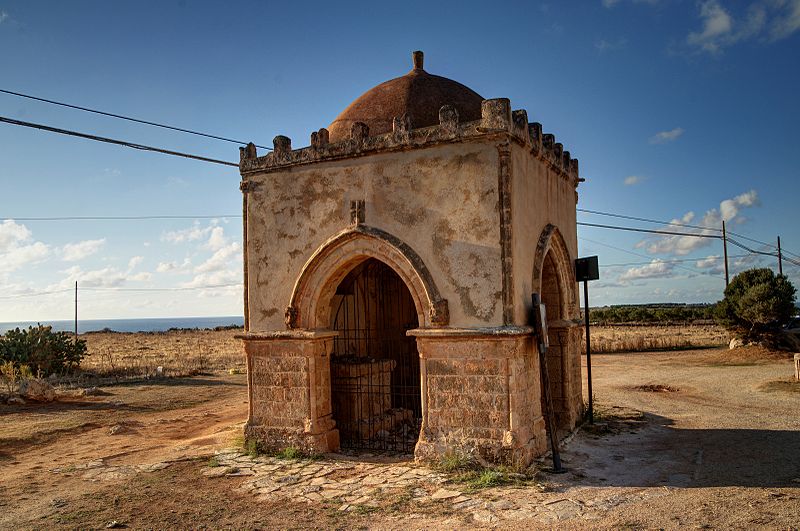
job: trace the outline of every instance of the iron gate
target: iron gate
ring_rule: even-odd
[[[331,361],[331,382],[333,415],[339,429],[342,448],[378,450],[407,453],[412,453],[419,435],[421,419],[420,374],[419,358],[415,338],[406,336],[406,331],[418,327],[417,313],[410,292],[401,278],[387,265],[375,259],[369,259],[355,268],[339,285],[332,305],[333,327],[340,334],[335,338]]]

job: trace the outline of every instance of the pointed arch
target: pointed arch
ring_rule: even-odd
[[[542,285],[542,281],[546,277],[545,270],[551,267],[557,282],[560,295],[559,302],[558,314],[562,320],[568,320],[577,317],[578,313],[577,302],[577,292],[573,258],[570,254],[568,248],[560,231],[555,225],[548,224],[541,233],[537,246],[535,254],[531,286],[540,293],[544,292],[547,287]]]
[[[295,283],[286,313],[286,328],[330,328],[330,304],[336,288],[349,272],[361,263],[370,258],[378,259],[393,269],[405,283],[411,293],[421,327],[445,326],[449,323],[448,300],[442,298],[429,271],[417,253],[402,240],[382,230],[364,225],[356,225],[338,233],[329,239],[315,251],[303,267]]]

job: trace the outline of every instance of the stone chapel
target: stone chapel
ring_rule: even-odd
[[[581,375],[579,301],[573,263],[577,253],[576,212],[579,162],[523,110],[513,110],[506,98],[485,99],[463,84],[425,71],[422,52],[414,52],[412,70],[369,90],[347,107],[328,127],[311,133],[309,146],[295,149],[289,137],[276,136],[273,150],[259,157],[253,144],[241,149],[240,168],[243,197],[245,348],[248,369],[249,413],[244,435],[264,448],[275,450],[291,446],[310,452],[362,450],[414,453],[418,459],[433,459],[449,451],[479,453],[486,461],[525,464],[545,452],[547,437],[542,404],[539,359],[530,319],[531,293],[539,293],[546,308],[549,343],[547,362],[557,427],[561,435],[574,428],[583,414]]]

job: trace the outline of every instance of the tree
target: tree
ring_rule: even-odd
[[[775,275],[769,268],[747,270],[737,275],[725,290],[723,300],[718,303],[715,312],[715,319],[722,325],[733,332],[747,342],[766,341],[775,345],[780,344],[779,332],[780,324],[787,321],[796,310],[794,305],[796,290],[785,275]]]

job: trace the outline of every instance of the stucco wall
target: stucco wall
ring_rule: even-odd
[[[547,225],[551,224],[557,227],[563,238],[572,261],[577,257],[577,243],[575,189],[567,179],[531,155],[527,148],[514,145],[512,149],[512,202],[513,248],[514,324],[522,325],[526,323],[531,293],[538,290],[539,286],[531,286],[537,245],[541,234]],[[578,308],[578,299],[574,297],[574,307]],[[565,315],[564,318],[574,318],[578,315]],[[572,289],[572,293],[577,294],[577,289]]]
[[[427,266],[442,296],[449,300],[450,326],[486,326],[502,324],[497,167],[497,150],[491,142],[466,142],[292,167],[280,171],[259,173],[248,178],[256,185],[248,193],[248,295],[250,331],[283,330],[285,312],[296,279],[306,261],[326,240],[350,224],[350,202],[358,199],[366,202],[364,223],[393,234],[414,249]]]

